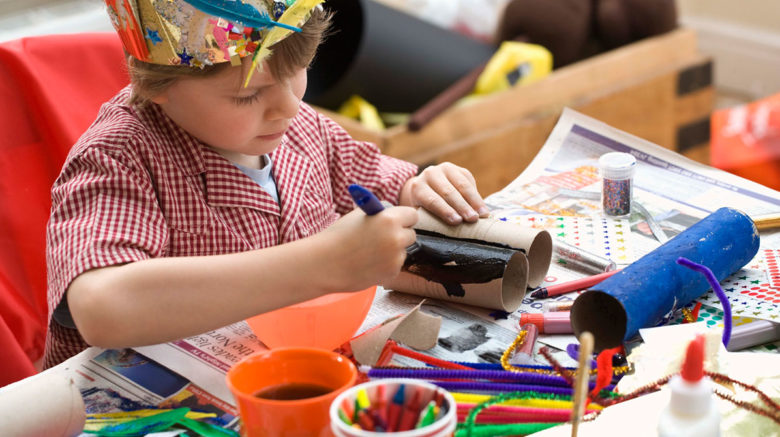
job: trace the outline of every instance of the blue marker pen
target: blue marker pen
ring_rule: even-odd
[[[381,212],[384,208],[381,202],[372,192],[357,184],[352,184],[347,188],[355,203],[366,215],[371,216]]]
[[[348,188],[348,190],[355,203],[366,215],[371,216],[376,214],[384,210],[384,206],[380,200],[370,191],[363,187],[357,184],[351,184]],[[407,255],[411,255],[418,251],[422,247],[416,242],[406,248]]]

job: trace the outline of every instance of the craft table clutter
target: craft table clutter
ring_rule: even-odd
[[[358,435],[395,429],[398,435],[451,435],[458,435],[571,435],[610,435],[626,431],[614,415],[635,415],[637,422],[655,431],[662,411],[668,404],[666,385],[679,370],[687,347],[697,335],[704,335],[703,373],[720,384],[714,390],[723,435],[768,435],[780,425],[777,354],[761,346],[746,354],[726,350],[738,328],[756,323],[756,319],[743,320],[744,308],[771,325],[777,307],[768,288],[764,295],[742,286],[743,277],[758,277],[765,254],[778,238],[774,229],[763,229],[759,238],[752,214],[780,206],[780,194],[707,167],[680,161],[676,155],[567,110],[535,163],[514,183],[487,199],[497,214],[481,223],[444,229],[442,224],[425,225],[421,237],[435,229],[445,240],[493,241],[513,225],[524,244],[508,243],[527,259],[533,257],[534,242],[541,237],[546,258],[553,261],[551,238],[564,239],[570,230],[585,249],[610,259],[615,255],[596,239],[585,238],[587,219],[574,222],[537,214],[542,210],[603,212],[600,198],[556,189],[544,192],[542,184],[562,176],[572,179],[571,170],[546,175],[547,168],[586,170],[579,174],[585,193],[602,185],[595,166],[600,156],[611,148],[628,148],[638,160],[633,202],[656,210],[647,181],[658,181],[657,171],[688,181],[675,187],[698,183],[696,195],[732,185],[747,213],[716,207],[661,245],[648,229],[623,227],[627,218],[598,223],[619,239],[640,238],[646,255],[638,260],[618,263],[617,269],[590,276],[559,263],[542,265],[539,294],[526,294],[526,284],[507,290],[521,303],[517,311],[502,311],[501,300],[482,300],[484,306],[453,304],[459,296],[442,294],[422,297],[406,291],[378,288],[360,333],[335,351],[309,350],[358,369],[344,372],[345,378],[316,392],[309,386],[329,381],[322,373],[328,366],[283,356],[296,350],[277,348],[267,352],[244,322],[168,344],[117,351],[92,348],[47,372],[77,388],[85,405],[64,412],[67,416],[86,409],[85,429],[93,431],[184,428],[214,435],[259,435],[287,413],[297,425],[282,421],[285,428],[313,422],[336,435]],[[665,277],[666,298],[618,304],[626,313],[609,318],[621,326],[581,325],[575,319],[603,321],[589,302],[591,293],[621,302],[636,296],[617,293],[624,276],[648,260],[663,263],[649,272],[671,271]],[[297,383],[295,396],[307,396],[296,400],[250,398],[262,387],[244,387],[241,394],[230,394],[228,379],[247,364],[266,356],[282,357],[264,377],[287,374],[308,375],[303,379],[283,379],[269,384]],[[547,319],[565,314],[572,320],[571,328],[580,335],[549,334]],[[260,404],[280,409],[256,428],[247,409]],[[462,254],[442,249],[435,255],[439,266],[457,265]],[[302,404],[319,404],[318,413],[308,413],[304,422],[293,412]],[[396,378],[404,378],[410,395],[392,405],[401,387]],[[564,298],[575,301],[569,312],[562,306],[544,305]],[[390,420],[391,411],[409,411],[407,419]],[[749,334],[772,347],[777,337]],[[656,223],[664,233],[673,233],[666,218]],[[422,280],[433,270],[418,269],[413,273]],[[59,409],[70,406],[64,398],[52,404]],[[531,206],[521,220],[514,220],[525,205]],[[687,192],[668,192],[681,200]],[[323,413],[326,421],[307,420]],[[541,313],[542,307],[559,311]],[[701,198],[687,198],[695,205]],[[424,385],[426,391],[411,390]]]

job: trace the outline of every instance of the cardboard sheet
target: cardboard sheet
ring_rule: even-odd
[[[388,339],[392,339],[404,345],[419,350],[427,350],[436,346],[442,318],[423,313],[420,309],[425,300],[423,300],[413,309],[409,313],[391,318],[379,325],[367,331],[350,342],[354,358],[362,365],[373,365],[377,362]]]

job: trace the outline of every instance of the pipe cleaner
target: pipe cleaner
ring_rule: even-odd
[[[465,380],[473,379],[478,380],[500,381],[536,385],[567,387],[567,382],[563,377],[534,373],[509,372],[501,370],[468,370],[417,368],[371,368],[361,365],[360,370],[371,378],[408,378],[434,380],[452,379]]]
[[[724,328],[722,336],[723,345],[727,347],[730,340],[732,328],[732,315],[730,303],[713,272],[706,266],[696,263],[684,257],[679,257],[676,261],[678,264],[703,274],[722,304],[724,315],[723,320],[724,324]]]

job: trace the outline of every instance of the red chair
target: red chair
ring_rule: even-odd
[[[0,346],[0,387],[35,373],[34,363],[42,357],[47,326],[45,243],[45,228],[50,208],[50,189],[70,148],[94,119],[100,106],[128,83],[123,51],[118,37],[112,33],[99,34],[55,35],[22,39],[0,44],[0,128]]]

